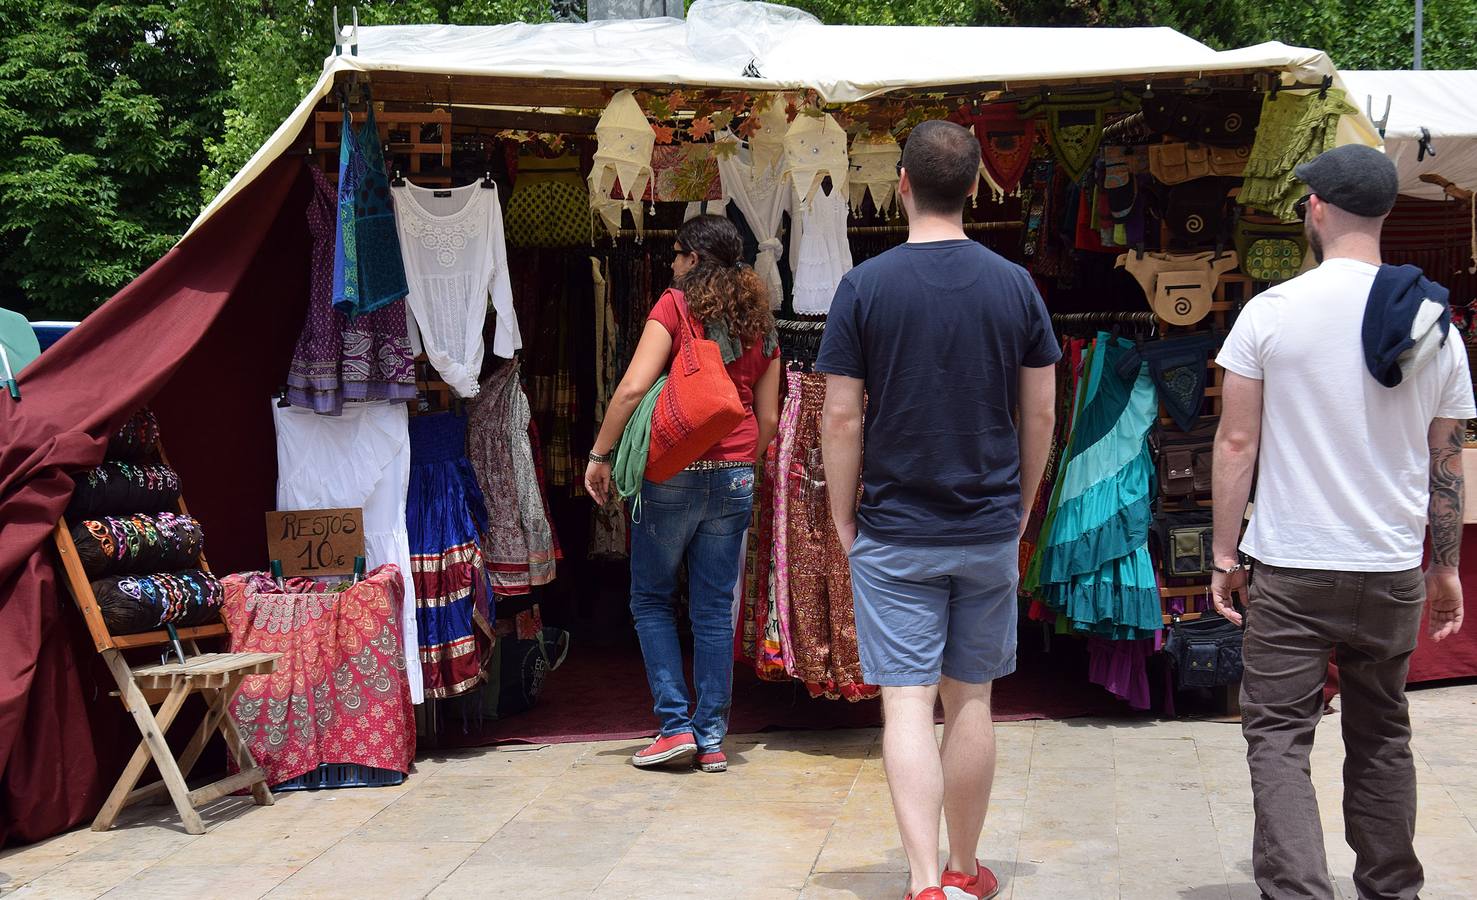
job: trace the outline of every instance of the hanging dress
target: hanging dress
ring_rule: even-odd
[[[306,215],[312,243],[311,250],[308,312],[287,373],[287,399],[290,404],[328,415],[340,415],[345,401],[410,400],[416,396],[415,376],[403,299],[351,320],[332,305],[337,218],[333,188],[319,168],[309,166],[313,190]]]
[[[413,417],[410,424],[411,452],[408,524],[412,571],[416,596],[419,649],[426,696],[437,699],[455,696],[474,688],[483,678],[483,662],[479,657],[477,632],[492,618],[484,564],[478,541],[479,532],[486,526],[486,504],[466,455],[467,418],[449,414]]]
[[[519,362],[508,360],[484,379],[479,397],[469,403],[468,455],[487,504],[488,524],[482,535],[482,545],[494,591],[501,596],[527,594],[531,587],[549,583],[553,579],[554,559],[552,532],[544,507],[529,437],[529,406],[518,379]]]
[[[794,262],[793,309],[797,314],[826,314],[829,309],[840,281],[853,266],[851,251],[847,235],[848,201],[843,192],[833,188],[829,194],[818,188],[809,206],[794,216],[791,242]]]
[[[277,437],[277,510],[362,508],[366,556],[369,569],[393,563],[404,576],[403,603],[396,613],[413,703],[423,702],[421,666],[414,649],[418,644],[417,585],[412,577],[411,548],[407,526],[407,497],[411,468],[411,447],[407,405],[399,402],[348,404],[339,417],[321,416],[303,408],[272,405]]]
[[[1047,604],[1066,614],[1073,630],[1124,641],[1150,637],[1163,626],[1156,574],[1148,550],[1155,476],[1148,435],[1158,411],[1157,395],[1146,364],[1141,364],[1133,380],[1118,377],[1117,363],[1135,347],[1131,342],[1100,333],[1087,375],[1064,464],[1055,491],[1055,509],[1048,536],[1042,542],[1040,581]]]
[[[492,353],[508,359],[522,346],[512,295],[500,205],[496,188],[473,184],[445,190],[424,188],[407,183],[390,189],[395,198],[403,258],[410,286],[407,302],[413,314],[421,344],[432,365],[459,397],[475,397],[484,353],[483,331],[490,299],[497,318]]]
[[[778,309],[785,298],[779,264],[785,250],[780,235],[786,213],[790,211],[790,192],[782,177],[783,154],[770,154],[767,163],[756,160],[756,155],[731,134],[721,140],[736,144],[734,151],[715,153],[723,192],[727,199],[737,207],[758,241],[758,251],[753,268],[768,287],[771,309]]]
[[[336,242],[333,285],[333,306],[351,319],[378,310],[407,296],[407,282],[384,163],[373,105],[369,103],[364,128],[355,131],[348,106],[344,106],[340,148],[340,180],[338,196],[338,238]]]

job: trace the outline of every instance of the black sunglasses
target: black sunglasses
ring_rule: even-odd
[[[1298,221],[1306,221],[1310,199],[1313,195],[1309,194],[1305,195],[1295,202],[1293,209]]]

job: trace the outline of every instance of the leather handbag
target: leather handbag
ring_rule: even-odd
[[[1171,233],[1170,250],[1191,250],[1225,246],[1229,243],[1231,218],[1230,180],[1216,177],[1194,179],[1164,190],[1163,218]]]
[[[1184,510],[1162,510],[1157,517],[1154,526],[1163,575],[1170,578],[1202,578],[1213,573],[1213,514],[1211,510],[1197,507]]]
[[[1161,431],[1157,443],[1158,470],[1161,494],[1166,498],[1183,499],[1210,492],[1212,485],[1212,466],[1215,435],[1218,427],[1219,418],[1212,418],[1204,421],[1189,433]]]
[[[1253,144],[1261,115],[1262,93],[1249,91],[1222,91],[1208,97],[1197,97],[1181,94],[1160,93],[1151,98],[1145,96],[1142,107],[1145,124],[1155,132],[1173,136],[1185,141],[1193,141],[1223,147],[1237,147]]]
[[[1217,615],[1208,615],[1192,622],[1174,621],[1164,648],[1174,663],[1177,687],[1181,689],[1222,687],[1240,681],[1243,671],[1243,632],[1238,626]]]
[[[679,316],[676,351],[673,356],[667,381],[661,390],[652,413],[650,443],[645,478],[654,482],[666,481],[698,459],[737,427],[745,418],[745,410],[724,364],[718,343],[700,335],[681,291],[671,290]]]
[[[1230,148],[1221,148],[1189,143],[1166,143],[1148,146],[1149,169],[1154,178],[1165,185],[1174,185],[1196,179],[1213,176],[1238,177],[1244,172],[1250,153],[1250,147]]]
[[[1302,223],[1261,223],[1242,219],[1237,222],[1234,238],[1243,273],[1257,281],[1274,282],[1285,281],[1298,275],[1302,268],[1306,249],[1306,240]]]

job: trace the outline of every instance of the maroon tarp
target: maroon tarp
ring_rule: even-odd
[[[199,229],[40,357],[20,376],[21,402],[0,398],[0,843],[37,840],[83,821],[95,813],[135,741],[102,739],[118,732],[105,723],[96,732],[91,718],[120,716],[123,708],[96,683],[90,645],[77,634],[82,625],[53,565],[49,536],[71,493],[71,473],[100,463],[108,435],[141,404],[154,403],[193,511],[204,523],[213,565],[227,571],[257,564],[265,549],[260,511],[271,508],[275,467],[268,395],[282,372],[302,319],[308,247],[302,213],[307,191],[300,161],[279,160]]]
[[[1382,234],[1381,253],[1386,263],[1418,265],[1431,278],[1449,289],[1453,305],[1465,305],[1477,298],[1477,274],[1468,272],[1472,253],[1470,212],[1462,203],[1414,198],[1401,196],[1386,221]]]
[[[1467,525],[1464,529],[1460,569],[1465,604],[1470,606],[1462,632],[1437,644],[1428,638],[1423,627],[1417,649],[1413,656],[1407,682],[1411,684],[1457,678],[1477,677],[1477,601],[1477,556],[1477,525]]]

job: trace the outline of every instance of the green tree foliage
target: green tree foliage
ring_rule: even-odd
[[[287,116],[319,76],[325,55],[333,51],[332,3],[278,2],[245,3],[238,0],[199,0],[213,22],[231,24],[220,31],[229,43],[219,49],[228,61],[231,86],[220,137],[207,143],[208,164],[200,174],[200,191],[206,201],[216,193]],[[357,4],[360,25],[421,23],[468,25],[548,21],[551,5],[539,0],[465,0],[461,3],[432,0],[374,0]],[[348,23],[348,3],[340,4],[340,25]]]
[[[332,45],[332,0],[0,0],[0,304],[38,316],[78,316],[88,312],[167,250],[200,208],[272,133],[314,82]],[[1413,25],[1411,0],[1310,0],[1279,4],[1256,0],[792,0],[793,4],[835,24],[958,25],[1169,26],[1220,49],[1272,40],[1325,50],[1344,68],[1408,68],[1412,63]],[[548,0],[358,0],[360,24],[539,22],[551,18]],[[1424,63],[1429,68],[1477,68],[1477,0],[1426,0]]]
[[[225,76],[212,60],[200,30],[171,3],[91,3],[60,0],[3,0],[0,4],[0,303],[54,316],[84,315],[165,252],[199,206],[198,180],[206,137],[219,131]]]

